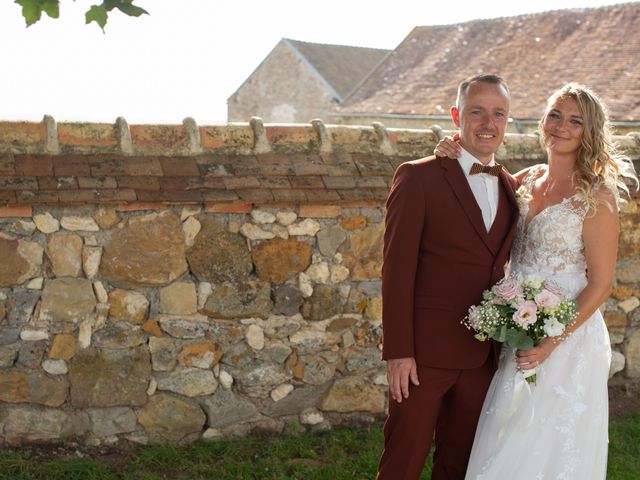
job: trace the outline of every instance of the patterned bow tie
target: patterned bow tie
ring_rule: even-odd
[[[502,165],[496,163],[492,166],[485,166],[479,163],[474,163],[469,171],[469,175],[473,175],[482,173],[486,173],[498,177],[502,169]]]

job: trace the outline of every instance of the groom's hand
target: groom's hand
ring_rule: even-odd
[[[415,385],[419,385],[416,362],[412,356],[407,358],[389,359],[387,362],[387,374],[390,394],[393,399],[401,404],[403,398],[409,398],[409,379]]]

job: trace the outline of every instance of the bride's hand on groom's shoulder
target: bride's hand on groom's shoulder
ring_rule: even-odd
[[[553,337],[546,337],[541,341],[539,345],[529,350],[517,350],[515,360],[519,370],[529,370],[535,368],[546,360],[553,350],[557,347],[558,343]]]
[[[460,146],[458,142],[460,138],[459,134],[456,134],[452,136],[446,136],[439,141],[434,150],[435,156],[439,157],[458,158],[461,153]]]
[[[387,360],[387,374],[390,396],[400,404],[403,398],[409,398],[409,381],[415,385],[419,385],[415,358],[411,357]]]

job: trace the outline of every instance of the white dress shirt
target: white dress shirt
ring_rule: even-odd
[[[498,185],[499,177],[486,173],[482,173],[474,175],[468,175],[473,163],[482,163],[474,157],[463,148],[461,148],[462,153],[458,160],[465,175],[478,205],[481,209],[482,215],[486,230],[489,231],[497,213],[499,189]],[[493,157],[487,165],[492,167],[495,163]]]

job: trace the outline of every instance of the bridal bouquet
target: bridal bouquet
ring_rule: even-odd
[[[529,350],[538,344],[543,338],[561,336],[566,327],[573,323],[577,315],[577,305],[575,301],[566,297],[559,287],[537,275],[533,275],[523,278],[507,277],[483,293],[483,301],[478,305],[472,306],[463,322],[468,328],[476,331],[475,338],[481,341],[492,339],[502,342],[515,349]],[[535,369],[522,372],[527,381],[532,384],[536,379]]]

